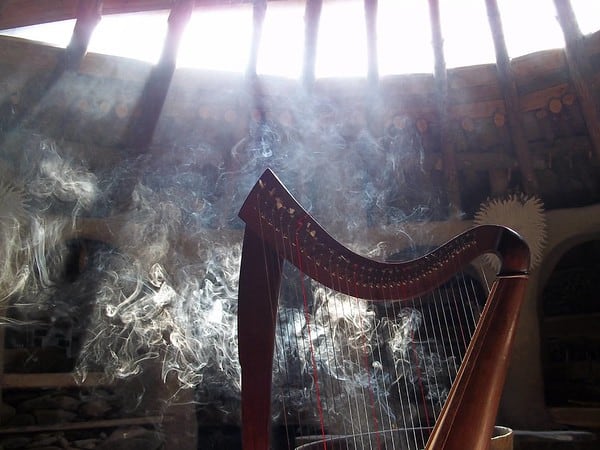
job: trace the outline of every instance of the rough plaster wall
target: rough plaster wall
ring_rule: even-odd
[[[557,427],[545,406],[541,360],[540,335],[540,298],[547,281],[562,255],[578,244],[600,236],[600,204],[587,207],[547,211],[547,243],[544,258],[540,266],[533,270],[517,329],[513,354],[498,421],[509,426],[524,429],[540,429]]]

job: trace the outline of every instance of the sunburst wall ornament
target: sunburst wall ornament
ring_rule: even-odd
[[[483,203],[474,217],[475,225],[494,224],[506,226],[518,232],[525,240],[530,247],[531,255],[531,270],[541,262],[546,241],[546,221],[544,212],[543,203],[537,196],[530,196],[523,194],[514,194],[504,198],[490,199]],[[499,269],[499,263],[496,257],[486,257],[487,261],[496,269]]]

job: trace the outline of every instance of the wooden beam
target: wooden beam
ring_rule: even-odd
[[[382,117],[383,112],[381,94],[379,79],[379,70],[377,40],[377,26],[378,0],[364,0],[365,21],[366,29],[367,51],[367,76],[365,106],[365,126],[377,135],[381,135]]]
[[[565,40],[565,54],[572,83],[576,92],[582,112],[593,146],[596,159],[600,160],[600,117],[599,108],[592,85],[592,78],[593,74],[586,48],[586,39],[579,28],[570,0],[554,0],[558,20],[562,29]]]
[[[79,0],[77,4],[76,13],[77,17],[70,43],[65,50],[60,50],[60,54],[56,59],[52,60],[53,67],[49,72],[49,76],[42,81],[44,88],[39,88],[40,81],[33,79],[33,83],[37,84],[36,89],[32,90],[38,98],[34,99],[30,99],[29,108],[23,108],[17,111],[12,118],[11,123],[5,126],[5,131],[13,129],[21,125],[29,119],[35,116],[35,110],[42,98],[58,81],[62,77],[66,70],[77,70],[86,52],[90,37],[95,27],[101,18],[102,0]],[[0,20],[2,14],[5,9],[0,9]]]
[[[70,19],[76,19],[78,0],[6,0],[0,3],[0,30],[15,28]]]
[[[498,76],[504,102],[506,106],[506,122],[518,161],[522,177],[522,186],[525,192],[532,193],[537,191],[538,185],[528,147],[520,112],[519,97],[514,76],[505,42],[504,36],[497,0],[486,0],[487,13],[494,43]]]
[[[379,77],[378,68],[377,36],[377,27],[376,29],[377,18],[378,0],[365,0],[364,2],[366,26],[367,48],[367,78],[370,86],[373,87],[377,85]]]
[[[124,147],[138,154],[145,153],[150,144],[164,104],[176,65],[177,51],[181,36],[191,16],[194,0],[177,0],[173,6],[168,21],[168,30],[161,56],[159,61],[153,68],[145,85],[135,110],[137,114],[134,114],[126,132],[123,142]]]
[[[306,0],[305,17],[305,42],[302,81],[306,89],[311,91],[315,78],[316,50],[317,46],[318,31],[323,0]]]
[[[73,19],[77,18],[77,10],[78,0],[5,0],[0,2],[0,30],[9,29],[38,24]],[[173,5],[173,0],[104,0],[103,15],[169,10]],[[195,8],[207,8],[221,6],[227,6],[248,3],[248,0],[195,0]]]
[[[254,0],[253,11],[253,31],[249,61],[246,72],[247,91],[251,96],[252,110],[256,120],[261,123],[265,123],[266,119],[265,97],[263,92],[262,87],[257,75],[257,65],[258,51],[262,33],[262,29],[267,7],[267,0]],[[233,170],[238,170],[231,167],[229,168]]]
[[[86,53],[91,36],[95,28],[100,21],[102,14],[102,0],[79,0],[77,8],[77,19],[70,42],[65,51],[65,68],[68,70],[77,70]]]
[[[246,71],[246,76],[250,78],[255,78],[257,75],[257,62],[258,54],[262,33],[262,29],[267,7],[267,0],[254,0],[253,5],[253,29],[250,53],[248,64]]]
[[[454,143],[451,138],[448,108],[448,79],[443,48],[443,41],[440,16],[439,0],[429,0],[429,7],[432,36],[432,43],[434,54],[434,76],[436,88],[436,96],[440,120],[439,144],[443,159],[443,167],[448,199],[450,206],[450,214],[453,215],[461,210],[460,190],[458,180],[454,147]]]
[[[518,163],[516,159],[512,157],[506,152],[500,151],[487,153],[479,152],[459,152],[456,156],[456,166],[457,170],[465,170],[488,171],[496,169],[510,169],[514,170],[518,167]]]

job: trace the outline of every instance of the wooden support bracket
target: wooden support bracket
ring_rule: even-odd
[[[86,53],[91,36],[98,23],[100,22],[102,14],[103,0],[79,0],[77,7],[77,18],[70,42],[65,51],[65,70],[77,70],[82,60]]]
[[[317,45],[318,31],[323,1],[324,0],[307,0],[305,12],[305,39],[303,68],[302,79],[304,86],[307,90],[311,90],[314,83],[315,77],[316,51]]]
[[[571,79],[578,98],[589,135],[592,142],[596,159],[600,160],[600,115],[597,102],[592,87],[592,71],[586,49],[586,40],[577,23],[573,9],[569,0],[554,0],[558,20],[561,26],[565,40],[565,53]]]
[[[506,46],[497,0],[486,0],[486,6],[496,54],[496,63],[499,81],[504,102],[506,106],[506,122],[519,164],[522,177],[523,190],[528,193],[535,193],[539,187],[534,171],[520,112],[520,103],[515,80]]]
[[[257,67],[258,51],[260,44],[262,33],[262,29],[267,7],[267,0],[254,0],[253,7],[253,28],[250,52],[250,55],[246,72],[246,76],[249,78],[256,78],[257,74]]]
[[[175,68],[177,52],[181,36],[191,16],[195,0],[177,0],[173,6],[168,21],[168,30],[159,62],[153,68],[147,80],[136,108],[136,112],[128,126],[123,142],[123,146],[139,154],[146,152],[152,140],[155,129],[167,95]]]
[[[379,79],[378,66],[377,39],[377,30],[376,28],[377,18],[378,0],[365,0],[364,3],[366,26],[367,48],[367,59],[368,63],[367,70],[367,77],[369,85],[373,87],[377,85]]]
[[[434,73],[438,108],[440,120],[440,130],[439,143],[443,159],[443,166],[447,192],[451,215],[461,210],[460,190],[457,173],[454,145],[449,128],[448,95],[448,80],[444,54],[443,49],[443,40],[441,26],[439,4],[439,0],[429,0],[429,6],[432,35],[432,41],[435,60]]]

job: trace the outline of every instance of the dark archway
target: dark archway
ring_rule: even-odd
[[[600,298],[598,294],[600,287],[600,240],[596,239],[580,243],[564,253],[554,268],[546,283],[542,293],[540,330],[542,341],[542,354],[546,404],[552,408],[600,408],[600,330],[598,323],[600,316]]]

